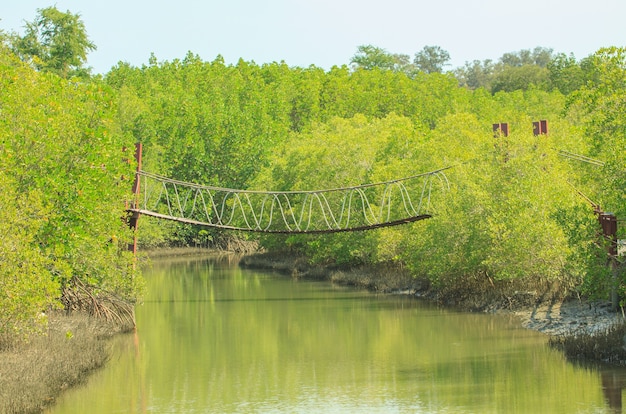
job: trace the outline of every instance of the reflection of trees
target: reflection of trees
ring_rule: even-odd
[[[596,366],[583,366],[565,361],[561,354],[545,346],[546,338],[538,333],[512,328],[517,321],[490,315],[450,312],[412,299],[370,293],[339,286],[250,271],[229,264],[226,257],[221,261],[180,257],[156,260],[146,272],[147,291],[143,305],[137,307],[137,336],[120,337],[122,348],[109,366],[90,381],[60,412],[88,412],[92,413],[166,411],[261,412],[285,410],[296,412],[354,411],[363,412],[428,412],[535,413],[620,412],[620,393],[626,378],[626,370],[602,371]]]
[[[626,386],[626,372],[615,370],[602,370],[601,373],[602,390],[606,401],[611,409],[611,412],[616,413],[622,413],[622,391]]]

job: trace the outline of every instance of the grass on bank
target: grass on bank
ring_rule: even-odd
[[[90,372],[104,365],[108,359],[110,351],[108,338],[129,328],[80,313],[65,314],[60,312],[49,314],[49,325],[45,335],[35,336],[28,343],[3,342],[0,351],[0,413],[13,414],[38,413],[54,402],[62,391],[85,380]]]

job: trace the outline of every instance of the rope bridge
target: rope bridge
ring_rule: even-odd
[[[366,230],[399,225],[430,218],[431,196],[435,187],[448,188],[448,183],[444,170],[452,167],[447,167],[438,170],[409,177],[385,182],[333,189],[310,191],[267,191],[239,190],[215,187],[179,181],[141,170],[137,171],[137,198],[129,212],[191,224],[233,230],[270,233],[328,233]]]

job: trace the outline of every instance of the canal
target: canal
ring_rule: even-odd
[[[283,276],[240,268],[229,258],[179,258],[155,260],[145,272],[147,291],[142,304],[137,307],[137,332],[114,338],[112,359],[83,385],[67,391],[47,413],[321,413],[621,413],[621,387],[611,385],[623,382],[623,371],[575,365],[547,346],[547,336],[521,328],[515,319],[501,316],[455,312],[410,297],[381,295],[316,281],[296,280]]]

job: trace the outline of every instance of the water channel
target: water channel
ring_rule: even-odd
[[[521,328],[515,319],[501,316],[455,312],[410,297],[379,295],[323,282],[295,280],[280,275],[242,269],[228,258],[181,258],[155,261],[145,272],[147,291],[143,304],[137,308],[137,332],[115,338],[113,356],[109,363],[90,377],[86,384],[66,392],[47,413],[320,413],[621,413],[622,386],[626,380],[625,371],[579,366],[566,361],[560,353],[548,347],[546,336]]]

